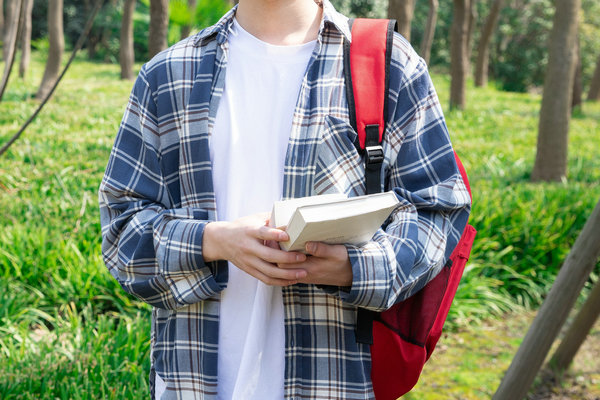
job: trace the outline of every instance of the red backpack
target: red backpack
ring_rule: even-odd
[[[438,340],[469,256],[476,231],[471,225],[466,225],[460,240],[442,271],[422,289],[409,298],[380,313],[358,308],[356,334],[358,342],[371,344],[372,371],[371,376],[375,395],[378,400],[394,400],[411,390],[417,382],[423,367],[433,351]],[[365,160],[365,174],[367,194],[381,191],[380,175],[383,159],[382,141],[385,127],[389,86],[386,69],[390,62],[395,21],[380,19],[357,19],[351,22],[352,42],[344,45],[344,69],[351,122],[358,134],[357,148]],[[456,161],[463,179],[470,193],[469,182],[464,168],[455,152]]]

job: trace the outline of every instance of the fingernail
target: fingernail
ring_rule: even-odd
[[[306,244],[306,248],[307,252],[312,253],[315,251],[316,245],[314,243],[310,242]]]
[[[296,273],[296,278],[299,279],[306,277],[307,274],[306,271],[300,271]]]
[[[301,262],[305,260],[305,256],[303,254],[299,254],[297,255],[296,256],[296,261]]]

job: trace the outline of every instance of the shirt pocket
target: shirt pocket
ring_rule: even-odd
[[[359,136],[348,122],[334,116],[325,116],[325,129],[317,148],[316,167],[314,183],[314,194],[343,193],[349,196],[356,196],[365,194],[365,171],[363,159],[357,150],[354,144]]]

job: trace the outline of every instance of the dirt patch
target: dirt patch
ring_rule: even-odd
[[[558,376],[551,371],[545,370],[541,372],[537,384],[527,397],[528,400],[600,400],[600,321],[597,321],[592,331],[579,350],[569,370]]]
[[[544,367],[540,372],[526,398],[528,400],[600,400],[600,320],[598,320],[576,355],[569,369],[558,375]],[[505,319],[488,321],[484,323],[483,328],[494,329],[500,332],[506,339],[513,338],[523,339],[535,316],[535,312],[526,312],[519,315],[507,315]],[[561,333],[548,354],[547,361],[551,358],[570,324],[570,319],[565,325]],[[498,345],[488,349],[492,351],[501,351],[500,347],[507,344],[503,341],[498,341]],[[513,354],[517,351],[518,345],[514,347]]]
[[[444,334],[430,360],[426,365],[420,380],[416,387],[402,399],[411,400],[488,400],[492,398],[498,387],[534,318],[535,312],[519,310],[496,319],[487,320],[476,326],[466,326],[456,331],[449,331]],[[540,373],[526,400],[600,400],[600,319],[577,353],[569,370],[559,380],[545,371]],[[563,332],[549,353],[552,356],[562,337]]]

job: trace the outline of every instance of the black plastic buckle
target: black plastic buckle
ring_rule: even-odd
[[[376,146],[368,146],[365,148],[366,154],[366,165],[380,164],[382,163],[384,159],[384,155],[382,146],[378,145]]]

